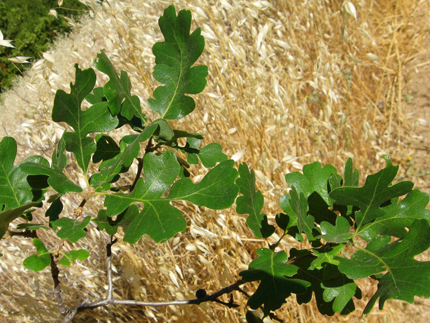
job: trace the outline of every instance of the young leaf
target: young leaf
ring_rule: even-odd
[[[88,216],[81,221],[68,218],[61,218],[51,223],[54,230],[60,227],[62,228],[57,232],[57,236],[63,239],[67,239],[72,242],[75,243],[82,238],[86,237],[86,234],[84,230],[90,221],[92,217]]]
[[[267,223],[267,216],[260,213],[264,203],[264,198],[260,191],[256,191],[255,182],[255,173],[252,169],[250,172],[246,163],[242,163],[239,167],[239,177],[236,182],[237,186],[239,187],[239,191],[243,196],[238,197],[236,201],[236,211],[240,214],[248,214],[247,220],[247,224],[257,238],[269,237],[275,230],[275,228]],[[269,226],[268,232],[263,232],[263,227],[265,223],[265,227]]]
[[[80,250],[73,250],[68,253],[63,254],[63,257],[57,263],[65,266],[70,267],[70,262],[74,262],[77,260],[83,261],[84,260],[88,258],[90,254],[88,250],[82,249],[78,249]]]
[[[131,82],[126,72],[122,70],[119,78],[116,71],[109,59],[103,51],[97,55],[94,65],[100,71],[108,75],[110,79],[110,81],[106,83],[103,89],[103,93],[106,97],[108,101],[108,105],[112,115],[117,116],[121,111],[121,115],[131,121],[134,115],[144,121],[146,116],[142,112],[139,99],[136,95],[132,96],[131,93]]]
[[[174,200],[186,200],[198,205],[217,209],[228,208],[234,201],[238,190],[234,182],[237,176],[237,172],[233,167],[235,162],[231,161],[223,162],[209,172],[200,183],[194,184],[187,178],[179,180],[171,187],[168,197],[162,198],[162,196],[179,176],[180,166],[175,155],[172,151],[167,151],[160,156],[150,153],[145,155],[143,162],[143,168],[145,176],[145,181],[141,178],[132,192],[127,194],[118,193],[107,196],[105,202],[108,217],[120,214],[126,210],[131,203],[142,203],[144,207],[142,212],[134,218],[126,230],[124,241],[131,243],[136,243],[142,235],[147,234],[157,242],[171,238],[175,234],[186,229],[186,222],[179,210],[168,203]]]
[[[339,261],[334,259],[334,257],[338,255],[343,249],[344,245],[340,244],[339,245],[329,246],[322,247],[321,249],[315,249],[314,248],[313,253],[317,258],[313,260],[309,267],[309,271],[310,270],[318,269],[319,270],[323,268],[323,264],[326,263],[332,264],[337,266],[339,262]]]
[[[254,310],[264,305],[264,315],[267,316],[272,311],[279,309],[288,297],[293,293],[298,294],[305,293],[307,288],[310,284],[303,280],[288,278],[296,274],[299,268],[293,265],[287,264],[288,256],[285,251],[275,252],[269,249],[263,248],[256,251],[259,257],[251,262],[249,269],[239,273],[243,280],[248,282],[257,281],[261,281],[257,290],[248,301],[248,305]]]
[[[430,262],[420,262],[413,258],[426,250],[430,247],[429,223],[425,220],[415,220],[407,233],[403,239],[390,243],[392,237],[384,236],[380,236],[371,241],[368,245],[366,249],[357,251],[350,259],[340,257],[336,257],[339,262],[339,270],[347,275],[350,279],[359,279],[378,274],[387,271],[379,280],[378,289],[365,308],[364,314],[369,313],[379,298],[379,308],[382,309],[386,300],[391,299],[397,299],[406,301],[410,303],[414,302],[414,296],[419,296],[430,297]]]
[[[34,237],[33,242],[33,243],[36,248],[37,252],[38,255],[33,255],[25,259],[23,263],[26,268],[33,271],[37,272],[42,270],[48,266],[50,265],[51,261],[50,254],[44,245],[42,241]]]
[[[413,184],[412,182],[401,182],[394,185],[390,184],[395,177],[398,170],[398,166],[393,166],[390,160],[386,158],[386,168],[373,175],[368,176],[363,187],[343,187],[335,189],[330,193],[330,197],[334,199],[338,205],[351,205],[359,207],[360,211],[356,213],[355,218],[357,231],[361,230],[361,227],[379,217],[383,216],[384,212],[380,207],[383,203],[400,196],[406,194],[412,190]]]
[[[322,235],[316,238],[323,238],[326,242],[344,243],[348,243],[354,235],[350,231],[350,225],[347,219],[343,217],[339,216],[336,221],[336,225],[335,226],[325,221],[320,224],[321,230]]]
[[[74,132],[65,132],[63,135],[67,150],[73,152],[80,167],[86,173],[91,154],[97,149],[93,138],[86,136],[92,132],[103,132],[113,130],[118,124],[118,119],[112,116],[107,106],[107,102],[103,102],[97,103],[85,111],[81,110],[81,104],[85,97],[91,92],[94,87],[96,79],[95,73],[93,69],[80,70],[77,64],[75,65],[76,71],[75,84],[71,84],[71,93],[68,94],[62,90],[57,90],[54,100],[54,105],[52,113],[52,119],[56,122],[67,122],[74,130]]]
[[[13,166],[17,151],[17,145],[15,140],[10,137],[4,137],[0,143],[0,239],[4,235],[8,228],[10,222],[22,215],[25,211],[31,207],[39,205],[37,201],[33,202],[34,197],[31,188],[26,180],[27,174],[22,171],[19,166]]]
[[[161,115],[163,119],[179,119],[185,116],[194,110],[195,106],[194,100],[184,94],[196,94],[202,92],[206,84],[206,78],[208,74],[207,66],[201,66],[191,67],[199,57],[203,51],[205,43],[204,37],[200,35],[200,28],[196,29],[190,36],[191,18],[191,12],[187,10],[181,10],[176,17],[175,6],[170,6],[164,11],[164,15],[159,20],[159,25],[166,41],[156,43],[153,47],[153,52],[156,57],[156,65],[154,69],[153,75],[155,79],[164,85],[157,88],[153,93],[154,99],[149,99],[148,102],[151,109],[155,112]]]

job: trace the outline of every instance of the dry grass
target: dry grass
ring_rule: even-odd
[[[403,105],[405,68],[422,50],[423,35],[428,31],[429,2],[408,0],[354,1],[358,17],[357,21],[343,12],[340,1],[245,1],[111,1],[114,17],[105,0],[102,7],[89,0],[93,7],[92,17],[75,24],[74,33],[57,43],[49,58],[39,61],[22,81],[4,97],[4,107],[23,110],[27,119],[13,135],[18,136],[20,156],[36,151],[49,152],[64,130],[49,120],[55,89],[69,89],[68,85],[74,78],[74,64],[78,62],[81,68],[89,68],[102,47],[118,69],[124,69],[129,73],[135,93],[145,102],[157,85],[151,74],[154,64],[151,46],[162,38],[156,23],[164,8],[173,3],[177,9],[187,8],[193,12],[194,26],[201,26],[207,45],[201,62],[209,66],[208,87],[198,96],[196,111],[177,123],[176,127],[205,134],[205,142],[219,142],[230,157],[234,154],[256,170],[259,185],[266,199],[265,211],[271,220],[278,211],[277,198],[286,192],[285,173],[300,170],[303,164],[316,161],[342,167],[349,156],[364,175],[381,167],[381,156],[388,152],[396,163],[406,163],[409,154],[407,144],[413,140],[415,121]],[[254,251],[264,243],[253,238],[243,216],[238,216],[233,209],[215,212],[183,203],[182,207],[189,226],[185,232],[163,245],[157,245],[146,237],[134,247],[121,242],[115,249],[115,296],[140,300],[161,300],[192,298],[197,289],[206,288],[210,293],[233,283],[239,273],[255,256]],[[51,294],[52,282],[49,269],[35,275],[22,267],[22,261],[33,249],[29,240],[11,238],[1,242],[5,255],[0,261],[2,302],[0,306],[5,322],[50,322],[58,319],[59,311]],[[245,306],[230,310],[216,304],[159,308],[112,308],[83,312],[75,322],[243,322]],[[356,302],[358,311],[347,317],[328,318],[318,314],[314,303],[299,306],[291,297],[278,313],[287,322],[386,322],[425,321],[426,306],[421,299],[414,306],[390,300],[383,311],[375,309],[365,319],[359,316],[374,288],[366,280],[359,284],[366,296]],[[92,253],[90,259],[61,271],[65,302],[72,307],[80,303],[87,295],[94,299],[102,296],[105,289],[104,248],[96,231],[92,231],[78,246],[89,247]],[[60,242],[43,235],[42,240],[55,248]],[[283,245],[286,250],[298,245],[288,239]],[[79,204],[76,197],[67,206],[70,211]],[[89,215],[96,214],[97,203],[86,210]],[[240,293],[233,295],[238,303],[246,301]],[[150,119],[156,116],[148,112]]]

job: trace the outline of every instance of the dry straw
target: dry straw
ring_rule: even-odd
[[[363,174],[380,168],[380,155],[388,153],[398,162],[405,158],[406,143],[411,142],[414,121],[403,104],[405,67],[422,51],[423,28],[428,28],[428,1],[353,1],[356,15],[340,1],[311,0],[307,1],[144,1],[138,0],[104,1],[102,5],[86,0],[91,7],[90,15],[79,22],[70,21],[74,32],[55,43],[55,47],[40,60],[12,90],[4,94],[2,111],[13,109],[24,112],[19,129],[6,128],[18,139],[21,158],[35,152],[42,154],[50,151],[64,129],[49,120],[56,89],[68,90],[74,75],[74,63],[83,68],[91,67],[96,54],[103,48],[118,70],[127,70],[135,92],[144,103],[157,85],[151,74],[154,64],[151,46],[162,37],[157,25],[157,19],[168,5],[174,4],[178,10],[186,8],[192,11],[195,27],[200,26],[206,39],[205,53],[199,62],[209,65],[208,87],[197,97],[197,110],[181,121],[178,127],[205,134],[205,142],[219,142],[227,154],[240,162],[246,162],[256,170],[259,186],[266,199],[265,211],[271,220],[279,210],[277,198],[286,192],[284,175],[301,169],[302,165],[315,161],[341,166],[351,156]],[[180,203],[188,223],[188,229],[164,245],[156,245],[147,237],[134,246],[121,243],[114,248],[114,284],[116,297],[150,301],[192,298],[199,287],[214,292],[236,281],[237,275],[255,256],[254,251],[264,243],[254,239],[243,218],[231,210],[216,212]],[[0,309],[5,322],[50,322],[59,318],[59,310],[52,295],[52,280],[48,269],[36,275],[22,267],[23,258],[34,251],[29,240],[10,238],[1,242],[4,255],[0,260],[0,271],[2,278]],[[243,322],[245,306],[229,310],[217,304],[195,306],[151,308],[113,307],[80,313],[75,322]],[[278,313],[285,322],[383,322],[424,321],[426,307],[420,304],[404,306],[402,302],[390,301],[383,311],[375,310],[364,319],[359,316],[374,288],[367,280],[360,283],[365,298],[356,302],[359,311],[347,317],[326,318],[318,314],[315,303],[299,306],[292,296]],[[87,295],[94,299],[101,298],[106,288],[103,241],[96,230],[90,230],[88,237],[77,244],[91,250],[91,259],[61,270],[64,301],[73,308]],[[69,248],[68,243],[54,240],[46,235],[40,238],[53,248]],[[94,216],[102,201],[95,201],[85,212]],[[73,197],[67,206],[70,213],[79,205],[79,197]],[[298,245],[288,239],[283,245],[286,250]],[[236,302],[247,302],[243,295],[234,293]],[[75,166],[68,167],[69,176],[74,176]]]

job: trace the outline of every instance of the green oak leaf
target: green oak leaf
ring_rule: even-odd
[[[33,255],[25,259],[23,263],[26,268],[33,271],[37,272],[42,270],[51,264],[51,259],[50,254],[46,248],[42,241],[37,238],[34,238],[33,241],[34,246],[35,246],[37,251],[37,255]]]
[[[254,310],[264,305],[264,315],[267,316],[272,311],[279,309],[285,303],[285,299],[289,297],[292,293],[298,294],[305,293],[307,288],[310,284],[306,281],[289,278],[298,272],[299,268],[291,264],[287,264],[288,256],[285,251],[275,252],[269,249],[263,248],[256,251],[259,257],[251,262],[249,269],[238,273],[245,282],[260,281],[257,291],[252,295],[248,301],[248,306]]]
[[[335,189],[330,193],[330,197],[334,199],[338,205],[351,205],[360,208],[360,211],[355,214],[356,226],[356,231],[360,231],[364,225],[384,215],[384,211],[379,207],[384,203],[392,199],[408,193],[412,190],[413,184],[412,182],[401,182],[394,185],[390,184],[395,177],[398,170],[398,166],[393,166],[389,158],[386,158],[386,168],[373,175],[368,176],[363,187],[343,187]]]
[[[31,187],[27,181],[27,174],[21,170],[20,165],[13,166],[17,151],[17,145],[15,140],[10,137],[4,137],[0,143],[0,239],[4,235],[7,230],[10,223],[28,210],[29,208],[40,205],[40,201],[34,201],[35,197]],[[30,157],[26,160],[35,160]]]
[[[88,216],[81,221],[64,217],[57,220],[51,223],[53,229],[55,230],[60,227],[62,228],[57,232],[57,236],[63,239],[67,239],[72,242],[75,243],[82,238],[83,238],[87,235],[84,230],[90,221],[92,217]]]
[[[406,227],[409,228],[416,219],[425,219],[430,222],[430,210],[425,209],[429,202],[429,195],[418,190],[414,190],[406,196],[407,197],[398,203],[394,203],[384,207],[384,215],[365,225],[355,232],[360,236],[369,241],[369,240],[373,239],[378,235],[388,235],[400,238],[404,237],[407,233]]]
[[[353,168],[352,160],[353,159],[349,158],[345,166],[344,177],[344,186],[350,186],[357,187],[359,183],[359,172],[358,170]]]
[[[85,99],[91,104],[95,104],[101,102],[103,102],[103,100],[107,100],[104,95],[103,91],[103,87],[96,87],[98,88],[94,88],[92,93],[88,94]]]
[[[112,116],[108,108],[108,102],[101,102],[97,103],[85,110],[81,110],[81,103],[85,98],[94,88],[96,77],[94,70],[90,68],[85,70],[80,70],[77,64],[75,65],[76,71],[75,84],[70,83],[71,91],[69,95],[62,90],[57,90],[54,100],[54,105],[52,113],[52,119],[56,122],[67,122],[74,130],[74,132],[64,132],[63,137],[66,144],[66,150],[74,153],[78,164],[82,170],[86,173],[91,156],[96,150],[96,146],[93,138],[86,136],[90,133],[95,132],[105,132],[115,129],[118,124],[118,118]]]
[[[148,102],[151,109],[155,112],[161,115],[163,119],[179,119],[185,116],[194,110],[195,106],[194,100],[184,94],[196,94],[202,92],[206,85],[206,78],[208,74],[207,66],[192,66],[202,53],[205,45],[204,37],[200,35],[200,28],[196,29],[190,36],[191,18],[191,12],[187,10],[181,10],[176,17],[175,6],[170,6],[164,11],[164,15],[159,20],[159,25],[165,39],[165,42],[157,42],[153,47],[153,52],[156,57],[156,65],[154,69],[153,75],[155,79],[164,85],[157,88],[153,93],[154,99],[149,99]]]
[[[122,170],[123,168],[127,169],[132,164],[133,160],[139,156],[140,150],[140,143],[146,141],[152,136],[159,126],[156,124],[151,124],[143,130],[139,135],[134,135],[126,136],[121,139],[120,146],[121,152],[116,155],[112,158],[102,162],[99,167],[99,173],[93,175],[90,180],[90,184],[95,190],[97,192],[108,191],[111,187],[111,182],[114,181],[117,176]]]
[[[329,294],[329,291],[339,289],[342,291],[342,287],[348,284],[354,284],[354,282],[339,271],[336,264],[333,260],[334,255],[325,255],[319,254],[316,259],[309,250],[302,250],[290,249],[291,259],[298,259],[293,264],[299,267],[298,273],[292,277],[310,282],[310,286],[304,294],[297,295],[297,302],[301,304],[310,302],[314,293],[317,306],[321,314],[333,316],[335,312],[340,312],[343,316],[354,311],[355,307],[352,296],[361,298],[361,290],[357,287],[354,295],[350,295],[346,293],[339,294],[331,298],[332,294]],[[334,249],[340,247],[336,247],[330,251],[327,247],[327,254],[334,253]],[[317,269],[318,264],[321,260],[321,268]],[[325,257],[328,261],[322,261]],[[339,296],[339,299],[334,299]],[[348,300],[347,296],[350,296]]]
[[[422,219],[414,221],[404,238],[391,243],[391,237],[387,236],[380,236],[370,241],[366,248],[358,251],[349,259],[338,257],[334,258],[339,260],[339,270],[347,275],[350,279],[359,279],[386,272],[379,280],[378,289],[369,302],[364,310],[364,314],[369,313],[379,298],[379,308],[382,309],[386,300],[391,299],[396,299],[406,301],[410,303],[414,302],[414,296],[419,296],[430,297],[430,262],[421,262],[413,258],[425,251],[430,247],[430,229],[428,221]]]
[[[135,95],[131,95],[131,83],[126,71],[121,71],[120,78],[118,75],[114,67],[109,59],[103,51],[97,55],[94,65],[100,71],[108,75],[110,79],[103,87],[103,93],[108,101],[108,105],[112,115],[117,116],[121,111],[121,115],[131,121],[134,115],[142,120],[145,120],[145,115],[142,111],[139,98]]]
[[[313,192],[317,192],[329,206],[330,204],[328,189],[328,181],[331,175],[336,173],[337,171],[335,167],[331,165],[325,165],[323,168],[320,162],[317,162],[303,166],[303,174],[299,172],[295,172],[287,174],[285,178],[287,182],[290,187],[295,187],[296,190],[304,194],[307,199]]]
[[[51,168],[47,160],[46,163],[34,162],[24,162],[20,164],[21,170],[27,174],[32,175],[44,175],[48,176],[48,184],[55,190],[60,193],[64,194],[70,192],[82,192],[82,188],[78,185],[72,182],[61,170],[56,167]]]
[[[83,261],[89,257],[90,253],[88,250],[82,249],[78,249],[80,250],[73,250],[68,253],[63,253],[63,257],[57,263],[65,266],[70,267],[70,262],[74,262],[77,260]]]
[[[59,214],[62,212],[63,208],[63,204],[61,200],[61,195],[59,195],[51,204],[45,214],[45,216],[49,218],[49,222],[51,227],[51,222],[53,222],[59,219]]]
[[[254,234],[257,238],[266,238],[272,235],[275,231],[275,227],[268,224],[266,215],[261,213],[260,213],[264,203],[264,198],[260,190],[256,191],[255,180],[255,173],[252,169],[250,172],[246,163],[242,163],[239,167],[239,177],[236,181],[236,184],[239,188],[239,192],[243,195],[237,198],[236,203],[236,211],[240,214],[248,214],[247,220],[247,224],[250,229],[253,230]]]
[[[342,312],[348,305],[352,301],[352,297],[357,293],[358,289],[357,285],[352,281],[348,279],[344,276],[340,276],[334,287],[329,286],[333,281],[328,282],[328,286],[325,286],[323,282],[322,287],[324,289],[323,296],[324,301],[328,303],[333,301],[332,308],[334,312]],[[361,291],[360,296],[361,298]]]
[[[313,231],[315,227],[314,222],[314,217],[308,214],[308,203],[306,198],[303,192],[297,192],[296,188],[293,186],[290,192],[290,198],[289,202],[291,209],[297,217],[297,226],[299,230],[299,233],[304,232],[310,241],[314,241],[315,239],[314,234],[313,236]]]
[[[66,167],[67,163],[67,158],[64,152],[66,149],[66,141],[65,143],[63,136],[59,141],[56,147],[53,152],[52,157],[52,168],[63,169]]]
[[[315,249],[314,248],[313,253],[317,258],[313,260],[309,267],[309,270],[318,269],[318,270],[323,268],[322,264],[327,263],[335,265],[338,265],[339,261],[334,259],[334,257],[338,255],[343,249],[345,245],[339,244],[338,245],[330,246],[325,246],[320,249]]]
[[[328,222],[334,225],[337,218],[338,218],[337,214],[330,210],[329,206],[326,202],[317,192],[313,192],[308,198],[309,209],[308,213],[313,216],[316,223],[321,224],[322,220]]]
[[[216,143],[211,143],[201,148],[199,151],[198,157],[199,157],[202,163],[206,168],[210,168],[215,167],[216,163],[224,161],[228,159],[228,157],[223,153],[222,152],[222,146]]]
[[[125,233],[124,240],[130,243],[136,243],[146,233],[157,242],[171,238],[175,234],[182,231],[186,228],[186,222],[179,210],[169,204],[173,200],[185,200],[201,206],[205,206],[214,209],[220,209],[230,207],[237,196],[238,188],[234,183],[237,176],[233,161],[225,161],[209,171],[201,181],[195,184],[188,178],[178,180],[171,186],[178,177],[181,168],[173,151],[166,151],[160,156],[150,153],[146,154],[143,161],[143,169],[145,180],[139,179],[133,191],[127,194],[119,193],[107,195],[104,204],[107,209],[107,216],[112,217],[125,211],[131,203],[140,203],[144,205],[143,209],[130,223]],[[163,197],[170,186],[168,197]]]
[[[350,225],[347,219],[338,215],[336,222],[336,225],[334,226],[328,222],[323,221],[320,225],[321,235],[317,238],[323,238],[325,241],[329,242],[342,243],[346,243],[350,242],[353,236],[353,233],[350,233]]]
[[[113,138],[107,135],[101,134],[97,134],[96,137],[96,142],[97,147],[92,159],[94,163],[97,163],[104,160],[108,160],[113,158],[121,152],[120,148]]]

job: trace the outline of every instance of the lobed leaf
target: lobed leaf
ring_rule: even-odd
[[[97,58],[94,63],[95,67],[100,71],[108,75],[110,79],[103,87],[103,93],[108,101],[108,105],[112,115],[117,116],[120,112],[127,120],[132,121],[133,116],[138,117],[142,121],[146,120],[145,115],[142,111],[139,98],[135,95],[131,95],[131,83],[126,71],[121,71],[120,77],[118,77],[116,70],[109,59],[103,51],[97,55]],[[97,97],[100,97],[100,92],[96,93]]]
[[[356,231],[360,231],[364,225],[384,215],[384,211],[379,207],[384,203],[394,198],[406,194],[412,190],[413,184],[412,182],[401,182],[394,185],[390,184],[395,177],[398,170],[398,166],[393,166],[390,160],[386,157],[386,168],[373,175],[368,176],[363,187],[343,187],[335,189],[330,193],[330,197],[334,199],[338,205],[350,205],[358,207],[360,211],[356,213],[355,217],[356,223]]]
[[[268,237],[274,233],[275,227],[268,224],[266,215],[260,213],[264,203],[264,198],[260,191],[256,191],[255,182],[255,173],[252,169],[250,172],[246,163],[242,163],[239,167],[239,177],[236,181],[236,185],[239,187],[239,191],[242,195],[237,198],[236,203],[236,211],[240,214],[248,214],[247,220],[247,224],[250,229],[253,230],[254,234],[257,238],[264,238]]]
[[[251,262],[249,269],[239,273],[243,280],[249,282],[256,281],[260,281],[258,289],[248,300],[248,304],[252,309],[256,309],[264,305],[264,315],[267,316],[272,311],[279,309],[285,303],[285,299],[289,297],[292,293],[298,294],[305,293],[307,288],[311,284],[302,280],[289,278],[296,274],[299,268],[288,263],[288,256],[285,251],[275,252],[269,249],[263,248],[256,251],[259,257]]]
[[[57,232],[57,236],[63,239],[67,239],[72,242],[75,243],[82,238],[83,238],[87,235],[84,230],[90,221],[92,217],[88,216],[81,221],[73,219],[63,217],[51,223],[53,229],[55,230],[61,227],[61,229]]]
[[[103,132],[113,130],[118,124],[118,118],[112,116],[108,108],[108,102],[100,102],[95,104],[85,111],[81,110],[81,105],[86,96],[93,90],[96,80],[96,76],[93,69],[80,70],[77,64],[75,65],[76,71],[75,84],[70,83],[71,91],[69,95],[62,90],[57,90],[54,100],[54,105],[52,113],[52,119],[56,122],[67,122],[74,130],[74,132],[66,132],[62,135],[66,145],[66,150],[74,153],[78,164],[85,174],[91,157],[91,154],[95,152],[96,148],[93,138],[86,136],[90,133],[95,132]]]
[[[13,165],[17,152],[17,145],[15,139],[8,137],[4,137],[0,143],[0,239],[4,235],[8,228],[10,222],[11,222],[23,214],[27,210],[32,207],[40,205],[39,201],[34,201],[34,196],[31,188],[27,181],[27,174],[21,170],[19,165],[15,166]]]
[[[398,203],[391,204],[383,208],[384,214],[364,226],[356,231],[357,234],[367,240],[373,239],[379,235],[388,235],[403,238],[407,233],[406,228],[409,228],[416,219],[425,219],[430,222],[430,210],[425,209],[429,202],[429,194],[417,190],[413,190],[403,200]]]
[[[234,201],[237,195],[238,189],[234,182],[237,176],[233,161],[226,161],[209,171],[200,183],[194,184],[187,178],[179,180],[170,188],[179,175],[181,168],[174,153],[171,151],[167,151],[159,156],[149,153],[145,155],[143,162],[145,181],[140,177],[133,192],[126,194],[118,193],[107,196],[105,202],[108,217],[120,214],[126,210],[132,203],[140,203],[144,206],[142,211],[133,217],[126,230],[124,240],[130,243],[136,243],[146,233],[157,242],[171,238],[175,234],[186,229],[186,222],[179,210],[169,204],[173,200],[186,200],[198,205],[218,209],[229,207]],[[169,188],[170,189],[168,197],[163,197]]]
[[[192,66],[202,53],[205,45],[204,37],[200,35],[200,27],[190,34],[191,20],[191,12],[187,10],[181,10],[176,17],[175,6],[170,6],[164,11],[164,15],[159,20],[159,25],[165,39],[165,41],[156,43],[153,47],[153,52],[156,57],[156,65],[154,69],[153,75],[155,79],[164,85],[157,88],[153,93],[154,99],[149,99],[148,102],[151,109],[155,112],[161,115],[163,119],[179,119],[185,116],[194,110],[195,106],[194,100],[184,94],[196,94],[202,92],[206,84],[206,78],[208,74],[207,66]]]
[[[414,296],[419,296],[430,297],[430,262],[421,262],[413,258],[426,250],[430,247],[430,237],[429,233],[430,227],[428,221],[420,219],[414,221],[409,231],[402,240],[398,240],[390,244],[392,238],[388,236],[380,236],[370,241],[366,248],[358,251],[349,259],[338,257],[335,259],[339,260],[339,270],[347,275],[350,279],[359,279],[382,273],[387,271],[379,280],[378,289],[365,308],[364,314],[369,313],[378,299],[380,309],[382,309],[386,300],[391,299],[397,299],[406,301],[410,303],[414,302]]]
[[[57,263],[65,266],[70,267],[70,262],[74,262],[77,260],[83,261],[89,257],[90,253],[88,250],[82,249],[78,249],[80,250],[73,250],[69,252],[71,253],[63,253],[63,257]]]

